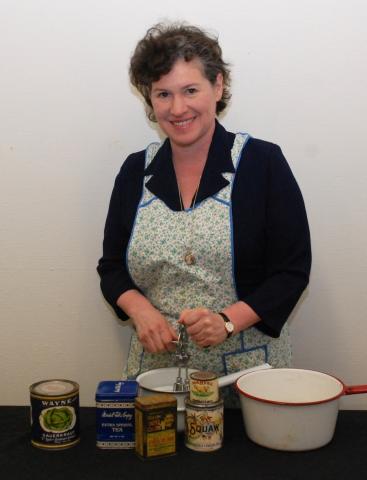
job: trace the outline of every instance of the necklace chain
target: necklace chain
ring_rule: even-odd
[[[197,262],[195,256],[192,251],[193,234],[194,224],[193,219],[191,219],[190,226],[189,239],[189,243],[185,250],[186,250],[183,259],[187,265],[193,265]],[[201,180],[201,175],[196,189],[192,203],[190,207],[191,212],[188,214],[193,215]],[[184,212],[185,210],[183,203],[181,191],[178,182],[177,183],[180,205],[181,212]]]
[[[200,181],[199,179],[199,183],[194,195],[194,197],[192,203],[190,207],[190,209],[194,209],[196,204],[197,195],[199,190]],[[178,192],[179,196],[180,206],[181,211],[184,211],[185,209],[183,203],[182,196],[179,186],[178,188]]]

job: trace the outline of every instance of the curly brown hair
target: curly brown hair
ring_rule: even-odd
[[[182,23],[159,23],[148,30],[143,38],[139,41],[131,58],[129,74],[131,83],[142,94],[147,106],[147,115],[150,120],[156,121],[154,114],[150,97],[152,83],[159,80],[163,75],[168,74],[178,59],[183,59],[188,62],[196,58],[201,61],[205,77],[214,85],[220,72],[223,76],[223,82],[224,86],[222,98],[217,102],[216,109],[217,115],[225,109],[231,96],[229,89],[230,83],[230,71],[227,64],[223,61],[221,48],[216,37],[211,36],[200,28]]]

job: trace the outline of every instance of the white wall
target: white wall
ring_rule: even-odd
[[[127,67],[134,45],[148,27],[163,17],[184,19],[218,32],[225,57],[233,66],[233,103],[222,122],[228,129],[245,131],[280,144],[304,192],[312,233],[314,261],[310,287],[291,318],[295,365],[333,373],[349,384],[367,383],[366,364],[367,312],[365,239],[367,235],[367,167],[365,163],[367,59],[366,5],[364,1],[300,0],[225,2],[188,0],[178,4],[169,0],[123,2],[95,0],[1,0],[0,5],[0,148],[1,164],[0,187],[0,298],[1,302],[0,371],[0,404],[29,404],[28,385],[40,379],[62,377],[80,382],[82,405],[93,405],[96,384],[102,379],[119,378],[129,339],[130,328],[117,320],[101,296],[95,265],[100,255],[104,221],[114,177],[127,154],[142,148],[157,135],[146,120],[142,105],[128,85]],[[367,395],[343,398],[343,408],[367,408]]]

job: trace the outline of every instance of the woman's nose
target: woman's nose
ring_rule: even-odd
[[[171,114],[178,117],[179,116],[186,112],[187,108],[185,100],[181,95],[176,95],[172,97],[171,110]]]

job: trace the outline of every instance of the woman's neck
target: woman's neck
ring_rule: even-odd
[[[213,126],[201,140],[191,145],[182,145],[172,142],[171,141],[172,155],[172,159],[175,171],[177,182],[184,208],[186,209],[190,207],[193,198],[199,187],[200,182],[207,159],[210,146],[215,128],[215,122]]]
[[[205,164],[208,154],[210,144],[206,145],[203,145],[198,148],[198,146],[192,147],[188,146],[182,147],[172,146],[172,156],[175,166],[184,167],[191,169],[196,167],[198,168]]]
[[[209,146],[205,149],[189,152],[188,150],[177,152],[172,151],[172,157],[177,183],[185,210],[191,206],[193,197],[198,189],[207,158],[208,154]]]
[[[194,164],[199,168],[204,166],[208,155],[209,150],[212,140],[215,129],[215,121],[212,125],[208,130],[201,138],[197,139],[194,143],[185,145],[183,144],[177,143],[171,140],[172,157],[176,166],[182,165],[180,164],[187,165],[189,169],[194,168]]]

